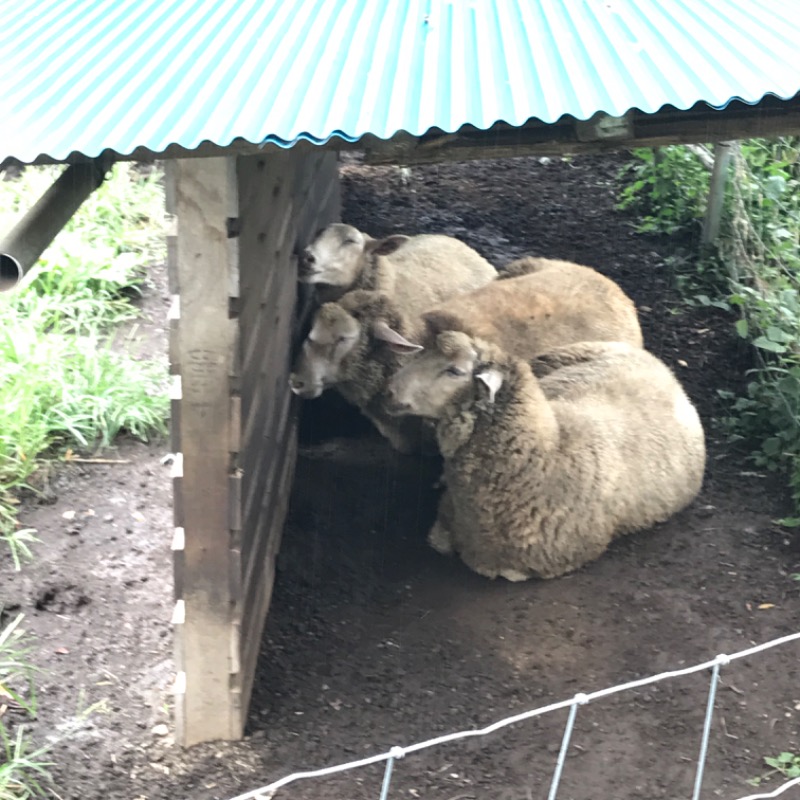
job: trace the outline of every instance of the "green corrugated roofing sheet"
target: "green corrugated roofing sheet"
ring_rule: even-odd
[[[0,0],[0,156],[28,162],[43,154],[60,161],[75,151],[94,157],[107,148],[123,155],[140,146],[157,153],[175,143],[191,150],[205,140],[224,146],[237,138],[288,146],[301,139],[321,143],[336,135],[352,142],[369,133],[387,139],[401,129],[417,135],[434,126],[451,132],[468,123],[484,130],[500,119],[515,126],[533,117],[548,123],[566,114],[585,120],[598,110],[617,116],[634,107],[648,113],[668,104],[685,109],[700,100],[719,108],[735,97],[753,104],[769,93],[786,99],[800,92],[800,0]]]

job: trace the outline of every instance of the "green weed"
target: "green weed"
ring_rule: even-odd
[[[44,760],[49,747],[35,748],[30,739],[25,724],[19,724],[14,731],[0,717],[0,751],[3,757],[0,761],[0,800],[25,800],[29,798],[50,796],[46,790],[51,782],[46,768],[52,765]],[[22,712],[33,718],[36,713],[36,695],[32,677],[35,669],[28,662],[30,647],[26,642],[20,626],[23,616],[19,615],[0,630],[0,701],[13,704]]]
[[[135,360],[126,354],[126,341],[114,342],[113,327],[139,314],[133,301],[140,292],[148,264],[165,258],[163,191],[158,170],[144,175],[129,165],[119,164],[70,221],[17,289],[0,295],[0,537],[9,545],[16,569],[31,553],[32,531],[16,529],[15,492],[28,485],[44,459],[52,458],[65,448],[88,449],[107,446],[122,430],[142,439],[165,432],[168,403],[163,388],[165,369]],[[41,195],[58,175],[59,168],[26,169],[18,180],[0,181],[0,228],[11,228],[15,219]]]
[[[772,757],[764,757],[764,762],[772,769],[764,774],[748,781],[752,785],[757,786],[777,774],[779,774],[785,778],[791,779],[800,777],[800,754],[796,754],[791,752],[782,752],[778,756]]]
[[[719,392],[731,411],[718,421],[733,441],[748,441],[753,448],[752,460],[761,468],[786,473],[796,506],[800,507],[800,280],[800,137],[788,137],[772,141],[744,140],[734,151],[717,251],[691,259],[672,259],[677,284],[687,303],[729,310],[736,334],[752,346],[754,368],[749,372],[746,392],[741,396]],[[633,150],[636,160],[626,175],[619,206],[637,211],[641,216],[639,231],[668,233],[696,230],[704,210],[709,174],[694,153],[683,146],[664,147],[658,160],[651,150]]]
[[[632,209],[639,214],[638,232],[672,234],[678,231],[699,227],[705,212],[709,180],[708,171],[694,152],[685,147],[671,146],[656,150],[649,148],[637,148],[632,151],[635,160],[623,170],[622,178],[625,184],[621,191],[617,207],[621,210]]]

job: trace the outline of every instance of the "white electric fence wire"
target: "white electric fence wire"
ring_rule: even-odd
[[[752,647],[730,655],[721,654],[714,658],[693,666],[666,672],[585,694],[579,693],[572,698],[510,716],[479,729],[458,731],[436,737],[404,747],[397,746],[388,751],[362,759],[315,770],[293,773],[260,788],[238,795],[230,800],[269,800],[277,790],[298,780],[322,777],[386,761],[390,759],[396,760],[408,754],[458,740],[486,736],[511,725],[558,710],[572,707],[605,697],[670,679],[685,676],[723,665],[790,642],[800,640],[800,631]]]
[[[779,796],[792,787],[796,787],[800,788],[800,776],[791,780],[769,793],[761,793],[749,795],[745,797],[737,798],[737,800],[768,800]]]

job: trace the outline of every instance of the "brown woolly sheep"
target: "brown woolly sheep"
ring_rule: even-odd
[[[402,363],[392,346],[398,336],[404,342],[403,334],[409,334],[406,319],[387,296],[377,292],[357,290],[347,293],[340,301],[323,304],[316,312],[311,330],[303,344],[290,377],[290,387],[294,393],[307,399],[318,397],[326,387],[335,386],[345,399],[360,409],[397,450],[407,453],[417,450],[436,452],[431,426],[418,419],[397,419],[387,415],[383,407],[383,394],[389,379]]]
[[[375,290],[399,297],[399,301],[405,309],[408,300],[423,303],[417,310],[451,295],[450,284],[458,285],[458,291],[470,291],[498,277],[495,268],[474,250],[459,240],[445,235],[423,234],[414,236],[396,235],[377,240],[348,224],[334,223],[318,232],[313,240],[299,255],[298,280],[302,283],[315,284],[319,303],[336,301],[348,291],[358,289]],[[428,294],[420,295],[418,288],[421,284],[429,288]]]
[[[561,576],[600,556],[614,537],[660,523],[692,502],[701,488],[705,462],[704,432],[696,411],[672,372],[652,354],[628,344],[613,342],[581,342],[552,350],[531,365],[493,345],[459,332],[448,332],[438,335],[432,348],[417,356],[393,376],[389,386],[390,410],[397,414],[414,414],[436,421],[436,436],[445,461],[444,476],[447,488],[428,542],[441,553],[457,552],[470,569],[490,578],[501,576],[511,581]]]
[[[451,298],[435,307],[428,308],[421,316],[426,326],[426,340],[431,340],[438,334],[448,330],[460,331],[496,344],[510,354],[529,359],[552,348],[580,341],[621,341],[640,348],[643,344],[642,334],[634,304],[616,283],[591,268],[564,261],[527,257],[511,263],[502,278],[467,294]]]

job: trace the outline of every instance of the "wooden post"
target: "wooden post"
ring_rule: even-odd
[[[187,745],[206,740],[238,738],[241,734],[242,717],[227,702],[236,659],[232,637],[231,548],[229,482],[232,440],[230,378],[233,359],[233,323],[229,316],[229,289],[231,276],[238,269],[235,244],[229,239],[227,221],[238,214],[234,157],[172,161],[168,174],[170,199],[177,219],[177,246],[171,247],[173,288],[177,291],[171,314],[173,401],[180,409],[173,419],[173,445],[177,453],[174,474],[176,536],[173,545],[175,561],[176,605],[173,617],[176,635],[176,728],[179,741]]]
[[[719,235],[727,178],[728,168],[730,161],[733,142],[720,142],[715,145],[713,170],[711,174],[707,208],[701,235],[701,247],[708,247],[714,243]]]
[[[297,317],[296,253],[318,227],[338,218],[340,205],[336,154],[319,149],[311,154],[287,151],[271,155],[179,160],[168,165],[167,203],[177,222],[177,233],[168,238],[171,294],[170,341],[175,530],[173,545],[175,589],[176,739],[183,745],[217,739],[236,739],[242,737],[274,576],[274,562],[280,542],[292,484],[296,451],[296,403],[287,384]]]

